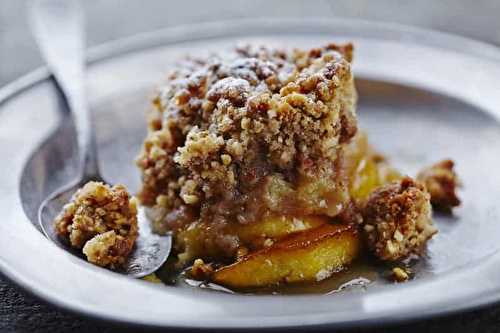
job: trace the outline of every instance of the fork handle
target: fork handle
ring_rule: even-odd
[[[31,2],[30,15],[30,21],[35,38],[43,56],[57,83],[64,95],[74,121],[77,137],[81,178],[90,178],[99,174],[97,158],[97,147],[92,122],[91,114],[88,107],[85,89],[85,35],[83,11],[78,0],[35,0]]]

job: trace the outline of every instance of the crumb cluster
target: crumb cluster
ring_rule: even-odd
[[[460,205],[460,200],[457,195],[457,189],[460,184],[458,177],[454,170],[454,163],[452,160],[446,159],[422,170],[417,176],[417,180],[421,181],[426,187],[431,197],[431,203],[435,208],[448,211],[452,208]]]
[[[402,260],[411,254],[421,254],[425,244],[437,231],[432,221],[431,213],[430,196],[423,185],[407,177],[400,180],[380,187],[370,194],[363,210],[363,231],[368,247],[374,255],[383,260],[390,261]]]
[[[116,185],[112,187],[99,182],[90,182],[75,193],[72,199],[55,219],[55,226],[58,234],[69,241],[72,247],[82,250],[87,257],[88,261],[104,267],[117,268],[123,265],[133,248],[135,241],[138,236],[137,214],[136,199],[130,197],[124,185]]]

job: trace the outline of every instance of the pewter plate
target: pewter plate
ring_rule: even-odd
[[[182,288],[157,285],[124,277],[93,266],[63,251],[45,238],[35,225],[37,208],[44,196],[74,175],[74,142],[61,139],[61,132],[71,133],[72,127],[59,94],[45,69],[41,69],[0,90],[0,208],[2,215],[0,226],[0,270],[11,280],[38,296],[56,305],[84,315],[109,320],[148,326],[178,328],[244,329],[359,326],[427,317],[483,306],[500,300],[500,220],[500,174],[497,170],[500,160],[500,50],[482,43],[458,37],[399,26],[357,21],[305,20],[277,20],[273,19],[215,23],[180,27],[134,37],[95,48],[89,55],[88,88],[90,103],[97,122],[101,166],[105,177],[112,182],[123,182],[135,191],[139,186],[139,175],[132,162],[145,134],[144,114],[153,90],[178,58],[184,55],[210,52],[247,42],[289,47],[311,47],[334,41],[354,41],[356,48],[354,69],[357,78],[360,124],[369,133],[371,141],[402,170],[411,175],[422,166],[446,157],[454,158],[464,186],[460,194],[464,203],[451,217],[437,216],[436,221],[441,232],[430,242],[427,256],[418,267],[417,277],[411,282],[399,285],[376,283],[330,295],[244,295],[220,293],[196,288]]]

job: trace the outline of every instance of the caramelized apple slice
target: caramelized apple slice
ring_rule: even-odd
[[[251,245],[258,248],[267,239],[278,240],[291,234],[318,227],[321,225],[329,223],[332,219],[325,216],[307,216],[301,217],[269,215],[258,222],[245,225],[239,224],[230,226],[229,229],[237,235],[244,244]]]
[[[291,235],[269,247],[252,253],[242,258],[235,263],[217,270],[212,276],[212,280],[219,284],[236,289],[266,286],[282,283],[292,283],[310,281],[320,281],[345,268],[360,252],[360,239],[357,231],[357,227],[353,224],[332,224],[328,223],[312,229]]]
[[[302,217],[282,216],[269,215],[257,222],[246,224],[230,224],[223,230],[224,234],[237,236],[240,241],[241,246],[254,250],[263,248],[266,242],[275,241],[283,238],[291,234],[314,228],[330,222],[331,218],[324,216],[306,216]],[[199,223],[194,223],[186,230],[181,231],[177,234],[175,243],[183,248],[178,257],[182,264],[187,263],[196,258],[207,259],[219,257],[222,253],[218,247],[216,242],[207,237],[206,231],[207,225]]]
[[[352,198],[359,200],[365,200],[374,189],[380,186],[402,178],[402,176],[397,170],[390,166],[387,160],[381,155],[376,153],[370,145],[366,133],[359,132],[346,147],[344,155],[344,164],[349,180],[349,190]]]

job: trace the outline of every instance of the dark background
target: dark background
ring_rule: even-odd
[[[500,45],[500,0],[468,0],[380,1],[368,0],[324,1],[284,1],[262,0],[251,1],[237,0],[228,1],[188,0],[177,1],[157,0],[85,0],[84,5],[87,12],[88,46],[137,33],[175,25],[224,19],[255,17],[341,17],[366,19],[400,23],[454,33]],[[22,293],[19,289],[0,277],[0,332],[44,332],[89,331],[108,332],[125,330],[103,323],[97,323],[58,310]],[[30,1],[22,0],[0,0],[0,87],[41,65],[41,59],[29,31],[25,11]],[[500,305],[473,312],[409,324],[402,326],[364,330],[363,332],[485,332],[500,332]],[[138,332],[137,328],[129,331]]]

